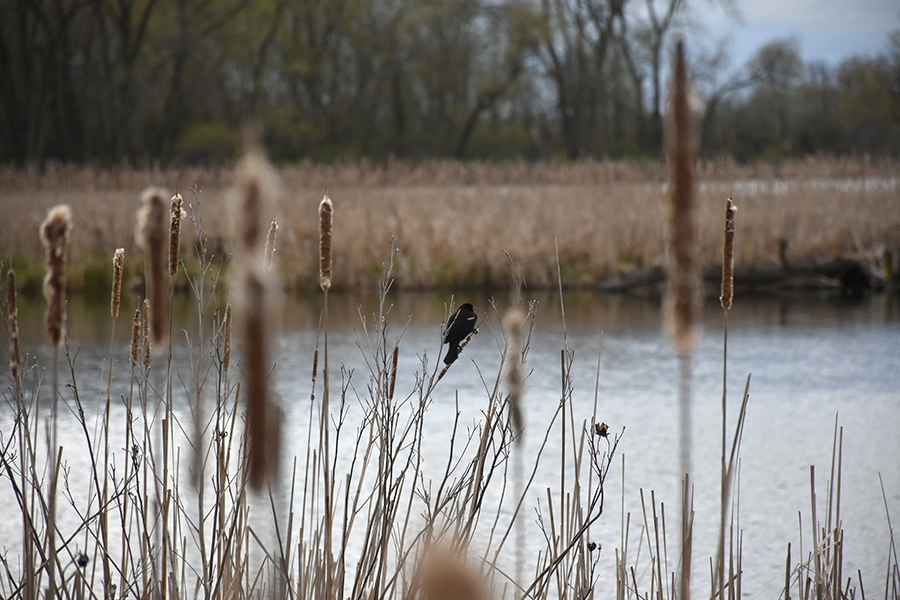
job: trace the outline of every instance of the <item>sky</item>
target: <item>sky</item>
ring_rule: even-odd
[[[764,44],[775,39],[794,38],[798,43],[803,62],[822,61],[834,67],[848,56],[874,56],[885,51],[888,33],[900,28],[900,0],[732,0],[737,15],[729,15],[716,0],[705,0],[690,5],[696,18],[703,26],[708,47],[712,47],[718,40],[727,37],[726,47],[731,57],[731,68],[740,68]]]

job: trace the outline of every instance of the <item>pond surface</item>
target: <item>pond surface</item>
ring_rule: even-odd
[[[835,422],[842,428],[841,518],[844,530],[844,576],[856,579],[860,569],[867,594],[881,595],[890,541],[880,478],[894,522],[900,521],[900,301],[877,296],[853,304],[833,297],[802,297],[738,299],[728,317],[727,395],[729,444],[748,375],[750,396],[740,455],[739,519],[743,537],[743,595],[749,598],[775,598],[783,587],[787,543],[791,543],[794,563],[805,553],[811,548],[810,466],[814,464],[818,518],[823,522],[831,469]],[[631,517],[629,555],[635,550],[642,520],[641,489],[649,503],[651,489],[668,514],[669,570],[675,569],[673,544],[681,500],[680,361],[662,330],[659,301],[571,292],[565,299],[565,328],[557,293],[528,293],[538,304],[523,396],[525,430],[522,456],[533,457],[560,399],[560,351],[567,347],[575,353],[571,373],[575,421],[590,420],[596,393],[597,419],[623,435],[606,484],[606,509],[590,535],[600,546],[598,598],[615,597],[615,556],[621,540],[622,504]],[[717,303],[707,303],[701,340],[690,360],[691,477],[694,487],[694,582],[697,593],[708,593],[709,556],[715,556],[719,513],[719,464],[722,444],[723,314]],[[443,469],[457,401],[463,426],[479,418],[500,366],[500,345],[494,336],[507,299],[497,295],[497,312],[486,295],[472,292],[456,300],[475,304],[482,327],[435,390],[422,446],[427,469]],[[310,302],[288,299],[281,310],[273,352],[272,390],[285,411],[282,426],[287,474],[294,454],[304,461],[309,423],[313,356],[318,338],[321,299]],[[440,325],[450,296],[400,293],[390,295],[388,342],[400,339],[397,398],[412,392],[423,355],[432,370],[439,351]],[[361,413],[352,391],[365,398],[368,369],[361,347],[367,350],[360,313],[370,329],[377,304],[373,295],[332,295],[329,313],[332,394],[340,386],[339,364],[354,371],[347,420],[352,423]],[[95,414],[105,397],[110,331],[107,302],[94,305],[75,298],[69,304],[70,349],[78,351],[76,372],[86,412]],[[41,338],[42,302],[20,303],[24,348],[44,365],[51,364]],[[559,487],[558,426],[552,430],[546,460],[530,492],[535,501]],[[126,377],[130,320],[124,307],[116,331],[117,370],[112,397],[128,391],[130,371]],[[0,521],[0,551],[17,555],[22,526],[17,519]],[[59,441],[65,447],[77,446],[82,433],[71,412],[62,410]],[[176,380],[189,379],[184,334],[176,336]],[[66,456],[71,473],[85,472],[91,463],[88,454],[73,452]],[[0,408],[0,431],[10,432],[15,413],[5,402]],[[179,306],[176,315],[184,329],[196,328],[190,306]],[[15,506],[7,478],[0,479],[0,506]],[[525,556],[541,551],[542,538],[527,535]],[[187,408],[182,398],[175,410],[187,421]],[[535,521],[533,509],[523,512],[528,523]],[[113,422],[123,418],[121,408],[114,408]]]

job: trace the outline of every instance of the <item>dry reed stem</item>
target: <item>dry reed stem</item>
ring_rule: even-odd
[[[66,254],[68,237],[71,226],[71,211],[67,205],[59,205],[50,210],[40,229],[41,239],[46,249],[46,260],[47,272],[44,282],[44,294],[48,304],[45,319],[46,331],[51,347],[60,347],[65,333],[65,302],[66,286],[65,282]]]
[[[170,209],[169,246],[168,262],[170,278],[176,276],[180,251],[181,223],[184,213],[182,209],[183,203],[183,198],[179,193],[171,198]]]
[[[123,274],[125,252],[124,248],[119,248],[115,251],[113,263],[113,281],[111,299],[111,316],[114,320],[118,318],[120,310],[121,300],[121,293]]]
[[[326,195],[321,202],[319,206],[319,259],[320,266],[319,281],[321,289],[326,292],[331,288],[332,282],[332,236],[333,204],[330,198]]]
[[[165,197],[169,196],[162,188],[150,187],[142,192],[142,206],[138,214],[138,222],[136,230],[136,243],[146,254],[147,294],[149,301],[149,308],[145,305],[145,311],[149,311],[149,316],[153,343],[158,344],[163,340],[165,333],[166,299],[166,225]]]
[[[721,292],[720,301],[722,306],[725,310],[729,310],[732,306],[734,287],[734,250],[735,218],[736,208],[733,203],[732,198],[728,197],[726,206],[724,237]]]
[[[14,383],[18,384],[21,371],[22,361],[19,337],[15,274],[14,269],[9,269],[7,276],[7,303],[9,330],[10,339],[9,343],[10,363],[10,371]]]
[[[276,241],[278,225],[276,219],[273,219],[270,225],[266,239],[265,252],[265,261],[264,263],[266,270],[271,269],[273,263],[275,248],[276,250]]]
[[[666,153],[668,173],[670,266],[668,270],[667,293],[667,328],[675,346],[680,353],[688,352],[695,344],[701,307],[700,300],[701,289],[699,264],[697,258],[697,227],[695,222],[694,171],[696,152],[695,135],[689,103],[689,85],[684,54],[683,42],[678,42],[676,51],[673,91],[669,113],[667,118]]]

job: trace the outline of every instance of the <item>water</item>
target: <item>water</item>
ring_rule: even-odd
[[[729,445],[745,384],[750,375],[750,396],[740,456],[739,518],[743,536],[743,592],[746,597],[777,597],[783,585],[786,548],[790,541],[795,564],[800,556],[801,530],[804,556],[811,548],[810,465],[815,465],[818,519],[824,519],[835,422],[843,429],[841,515],[844,531],[844,576],[855,580],[860,569],[868,594],[883,590],[889,537],[879,475],[895,523],[900,513],[900,307],[878,296],[853,304],[829,297],[803,297],[772,299],[738,299],[729,316],[727,388]],[[674,539],[681,499],[679,469],[679,362],[662,330],[658,301],[577,293],[567,295],[563,328],[558,294],[530,294],[539,302],[524,394],[525,455],[533,456],[561,396],[560,350],[572,349],[573,412],[577,421],[590,418],[596,396],[598,417],[615,433],[624,432],[607,481],[605,511],[590,535],[600,546],[598,597],[613,598],[615,553],[621,534],[621,503],[631,515],[630,550],[635,550],[642,520],[640,489],[665,504],[669,540]],[[722,312],[716,303],[707,305],[702,339],[691,359],[692,474],[695,512],[694,581],[697,592],[708,590],[709,557],[715,555],[718,527],[722,384]],[[444,466],[457,400],[462,429],[479,419],[499,368],[498,317],[484,294],[467,294],[483,322],[480,331],[436,388],[422,441],[427,476],[437,480]],[[293,453],[303,460],[309,419],[312,367],[321,302],[286,301],[274,346],[273,392],[282,406],[287,473]],[[425,355],[434,369],[446,296],[428,294],[392,295],[388,342],[401,338],[396,399],[408,395]],[[361,414],[353,392],[366,397],[367,365],[359,346],[368,349],[360,312],[371,330],[376,305],[372,296],[333,295],[330,307],[330,344],[333,395],[340,389],[340,365],[353,372],[347,423]],[[110,334],[107,303],[95,306],[77,299],[69,302],[71,349],[78,349],[79,388],[88,414],[95,414],[105,397]],[[49,366],[49,357],[41,342],[41,303],[19,303],[26,349]],[[531,491],[531,499],[545,501],[548,486],[558,498],[558,426],[554,427],[544,464]],[[117,374],[112,397],[129,391],[126,374],[130,312],[124,307],[116,335]],[[0,549],[14,556],[20,543],[18,520],[0,522]],[[83,437],[73,416],[62,410],[60,444],[73,449]],[[191,380],[183,335],[176,335],[176,381]],[[88,453],[73,451],[66,455],[73,481],[90,469]],[[0,407],[0,431],[9,432],[15,414],[7,405]],[[9,506],[14,501],[6,478],[0,479],[0,505]],[[525,557],[541,549],[539,536],[528,535]],[[188,307],[179,309],[180,325],[195,329]],[[189,421],[183,400],[176,408],[184,422]],[[523,513],[528,524],[535,520],[530,508]],[[113,423],[123,411],[113,406]],[[511,546],[503,561],[513,563]],[[675,568],[671,543],[669,571]],[[623,491],[621,455],[625,463]]]

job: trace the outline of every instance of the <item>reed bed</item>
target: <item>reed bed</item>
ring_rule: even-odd
[[[378,258],[392,234],[398,247],[393,286],[405,289],[472,286],[506,287],[509,276],[505,251],[516,257],[531,289],[556,286],[556,250],[567,287],[589,287],[619,273],[665,264],[665,169],[659,164],[608,163],[542,164],[395,163],[371,164],[332,166],[301,165],[278,170],[288,194],[279,209],[279,274],[287,286],[312,291],[318,288],[317,223],[303,216],[315,211],[324,192],[341,199],[342,222],[334,228],[334,289],[373,289],[382,263]],[[732,196],[742,208],[743,234],[733,257],[742,267],[777,265],[781,246],[792,265],[835,257],[861,257],[880,263],[883,249],[900,256],[900,196],[896,162],[834,159],[746,167],[723,162],[700,164],[696,170],[697,260],[704,269],[721,264],[721,227],[718,215],[722,198]],[[71,288],[84,288],[99,280],[108,285],[107,263],[109,248],[122,244],[131,260],[125,265],[130,284],[138,281],[143,269],[128,234],[139,190],[146,186],[198,181],[205,188],[208,208],[204,224],[209,254],[222,258],[236,251],[228,244],[230,223],[223,193],[235,179],[229,171],[102,171],[56,167],[42,173],[0,171],[0,213],[13,216],[0,224],[0,249],[12,259],[22,284],[37,278],[42,247],[29,235],[52,204],[64,202],[73,208],[73,245],[81,270],[72,273]],[[186,230],[184,245],[196,245],[196,235]],[[194,253],[187,253],[187,268],[195,269]]]
[[[266,275],[265,224],[272,218],[270,207],[255,209],[255,233],[242,231],[250,254],[235,259],[256,278],[234,277],[225,289],[222,263],[208,250],[210,223],[222,211],[195,186],[184,215],[194,225],[190,234],[170,225],[168,239],[161,240],[169,259],[164,281],[171,299],[177,280],[185,280],[198,305],[196,328],[181,332],[191,358],[173,378],[171,309],[164,315],[169,347],[153,347],[152,308],[146,300],[133,316],[131,346],[118,352],[112,344],[109,364],[126,365],[129,393],[105,396],[127,412],[125,431],[113,430],[106,415],[96,430],[79,397],[80,381],[103,374],[79,373],[75,354],[64,344],[66,418],[75,420],[84,433],[83,446],[60,451],[92,453],[86,493],[73,493],[68,477],[61,480],[59,498],[81,517],[74,531],[58,530],[56,552],[50,552],[53,453],[43,451],[41,368],[32,357],[16,368],[14,382],[2,394],[19,418],[0,440],[2,483],[13,487],[23,525],[22,549],[0,554],[0,596],[28,595],[56,584],[63,598],[452,598],[593,598],[598,552],[590,530],[603,513],[605,483],[615,465],[620,435],[596,413],[575,414],[572,350],[560,348],[560,398],[536,456],[518,456],[522,423],[518,405],[527,394],[528,350],[537,306],[513,302],[514,312],[493,315],[500,366],[495,374],[484,374],[483,412],[470,424],[457,411],[443,471],[426,470],[421,453],[423,422],[435,402],[441,364],[428,359],[427,349],[404,347],[402,333],[392,335],[390,294],[405,258],[401,246],[393,246],[376,271],[375,315],[361,315],[359,346],[368,367],[363,374],[329,372],[327,342],[312,365],[295,365],[311,371],[310,425],[288,472],[252,471],[254,438],[279,447],[278,419],[250,417],[251,389],[264,392],[271,369],[254,337],[261,327],[232,327],[241,309],[229,301]],[[668,546],[665,514],[651,490],[640,510],[642,523],[636,541],[627,518],[618,552],[618,598],[686,598],[676,579],[690,578],[692,510],[690,480],[685,479],[683,505],[677,547]],[[723,544],[709,595],[740,598],[741,554],[736,460],[748,392],[744,394],[729,458],[725,446],[725,392],[723,388]],[[309,257],[324,295],[342,277],[355,207],[329,191],[338,200],[313,204],[301,221],[317,231]],[[812,501],[816,534],[811,553],[789,567],[785,584],[805,597],[846,598],[857,588],[835,585],[831,572],[840,575],[840,518],[835,514],[820,528]],[[547,545],[538,556],[519,556],[514,574],[504,569],[504,557],[516,553],[517,525],[526,515],[537,515]],[[395,389],[398,353],[421,356],[413,389]],[[558,464],[559,485],[541,491],[532,487],[538,463]],[[839,452],[830,480],[829,515],[839,505]],[[288,218],[294,202],[282,202],[278,209],[279,229],[302,227]],[[6,319],[14,325],[23,303],[8,289]],[[561,246],[554,268],[559,291],[567,282]],[[527,263],[512,263],[513,288],[521,288]],[[291,244],[280,238],[273,271],[278,272]],[[181,422],[172,405],[188,402],[192,422]],[[718,253],[722,253],[721,197],[715,212]],[[114,251],[112,282],[119,282],[120,251]],[[359,421],[347,421],[351,403],[362,411]],[[270,540],[259,532],[259,518],[275,533]],[[173,232],[195,240],[185,251]],[[259,187],[238,183],[244,199]],[[739,248],[746,228],[742,203]],[[328,320],[323,317],[321,339],[327,340]],[[199,265],[192,273],[184,268],[190,259]],[[549,454],[551,442],[559,444],[559,455]],[[122,291],[111,287],[113,306]]]

